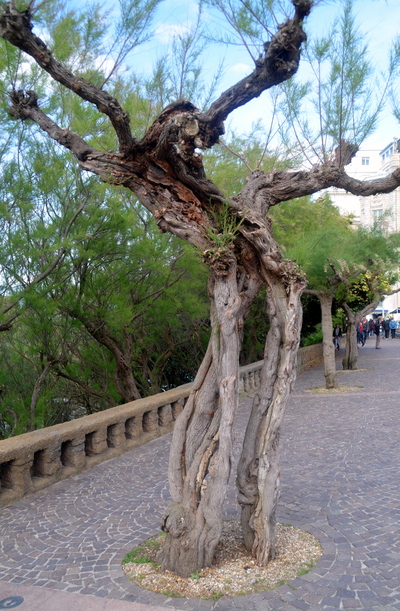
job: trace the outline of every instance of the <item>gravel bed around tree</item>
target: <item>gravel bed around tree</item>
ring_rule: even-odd
[[[343,385],[336,388],[331,389],[327,389],[324,387],[316,387],[304,390],[304,392],[316,394],[335,394],[352,392],[357,391],[364,388],[363,386],[353,386]]]
[[[306,573],[314,567],[322,554],[322,549],[317,539],[309,533],[289,525],[277,525],[277,549],[275,558],[266,568],[258,567],[244,545],[239,521],[226,521],[224,525],[221,540],[217,548],[212,566],[192,575],[188,578],[184,579],[168,571],[161,571],[156,559],[164,538],[163,533],[145,541],[126,556],[123,563],[123,569],[126,576],[142,588],[173,597],[216,599],[223,596],[238,596],[267,590],[281,585]]]

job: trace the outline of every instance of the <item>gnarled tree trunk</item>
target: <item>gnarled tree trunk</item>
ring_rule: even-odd
[[[264,236],[264,247],[257,243],[263,254],[261,271],[267,286],[266,305],[270,326],[266,341],[260,388],[254,398],[237,472],[238,501],[242,508],[241,521],[246,548],[251,551],[260,566],[265,566],[275,555],[276,506],[280,495],[279,462],[278,450],[280,430],[288,398],[296,377],[297,354],[300,338],[302,319],[301,295],[306,285],[305,279],[293,263],[282,259],[278,249],[270,235],[267,241]],[[258,237],[251,236],[247,232],[246,237],[256,242]]]
[[[211,564],[222,530],[222,507],[231,470],[232,446],[232,425],[238,402],[239,356],[244,318],[260,286],[258,277],[245,279],[247,285],[241,292],[235,256],[227,256],[224,270],[221,265],[211,267],[209,287],[211,300],[211,310],[212,334],[207,352],[194,383],[187,405],[176,423],[173,436],[169,467],[169,475],[172,503],[163,517],[162,526],[167,535],[160,557],[162,567],[185,577],[206,566]]]
[[[357,325],[367,315],[375,310],[380,300],[380,294],[375,294],[375,300],[368,304],[361,311],[353,312],[345,301],[343,304],[347,317],[346,348],[345,355],[342,362],[343,364],[343,369],[350,370],[356,370],[358,366],[357,364],[358,358],[357,333]],[[391,294],[392,294],[397,291],[392,291]]]
[[[313,295],[318,298],[321,308],[321,316],[323,340],[323,351],[324,373],[326,389],[332,389],[337,388],[338,384],[337,380],[335,354],[335,347],[333,341],[332,305],[333,301],[333,294],[320,290],[305,289],[306,294]]]

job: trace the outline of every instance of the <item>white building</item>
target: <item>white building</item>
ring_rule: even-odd
[[[381,165],[381,158],[379,150],[370,149],[366,150],[358,151],[351,163],[347,166],[346,170],[349,175],[360,180],[366,180],[375,178],[380,175]],[[341,214],[346,215],[351,214],[354,218],[354,223],[358,225],[361,221],[361,208],[360,197],[347,192],[341,189],[331,187],[327,192],[330,196],[333,202],[340,210]]]
[[[400,231],[400,187],[391,193],[365,197],[355,196],[343,190],[331,188],[326,190],[335,205],[339,207],[341,213],[347,215],[351,214],[354,218],[354,223],[371,227],[377,220],[382,219],[380,223],[383,229],[388,233]],[[387,176],[400,166],[400,140],[396,138],[382,150],[365,149],[358,152],[346,169],[349,175],[360,180],[370,180]],[[380,306],[384,314],[390,312],[400,307],[400,294],[396,294],[387,298]]]

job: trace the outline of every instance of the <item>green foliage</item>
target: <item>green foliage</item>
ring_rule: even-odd
[[[349,218],[341,216],[337,208],[333,206],[327,196],[314,201],[308,198],[285,202],[270,210],[275,238],[283,245],[286,256],[300,264],[306,273],[309,288],[335,296],[337,305],[345,300],[349,305],[358,309],[373,301],[377,293],[381,295],[389,291],[398,276],[400,234],[385,235],[379,225],[371,228],[361,227],[353,228]],[[302,345],[320,341],[320,334],[309,329],[303,332]]]
[[[155,557],[161,546],[166,535],[163,531],[144,541],[125,555],[122,564],[133,563],[142,564],[146,564],[150,563],[154,566],[158,566],[158,562],[155,562]]]
[[[139,564],[152,564],[154,568],[159,565],[154,559],[154,554],[158,551],[163,540],[165,536],[165,533],[159,533],[159,534],[145,541],[129,552],[126,555],[122,561],[122,564],[132,563]],[[151,557],[148,554],[150,553]]]
[[[316,325],[316,329],[315,332],[309,334],[302,338],[301,343],[302,346],[308,346],[320,343],[323,341],[323,336],[322,332],[321,323],[320,323]]]
[[[216,228],[214,229],[207,229],[206,232],[207,237],[213,246],[204,253],[208,259],[215,257],[219,257],[231,250],[243,220],[237,218],[232,212],[229,202],[226,201],[217,207],[211,209],[211,213],[213,217]]]
[[[295,146],[301,150],[302,157],[314,164],[316,158],[323,162],[329,161],[332,151],[343,141],[359,145],[373,132],[389,96],[390,89],[396,108],[395,79],[398,75],[400,65],[399,40],[393,42],[386,68],[374,69],[374,63],[365,44],[365,33],[361,31],[354,16],[354,0],[344,0],[339,13],[329,32],[319,38],[310,33],[304,53],[309,65],[305,71],[306,77],[297,76],[279,86],[280,92],[279,112],[286,121],[282,122],[281,135],[287,139],[288,129],[294,133]],[[343,157],[340,161],[344,166],[350,161]]]
[[[230,30],[225,29],[220,32],[215,34],[214,39],[224,44],[236,45],[243,44],[253,60],[255,61],[263,51],[263,42],[269,38],[271,25],[282,17],[280,9],[284,10],[280,2],[275,0],[246,0],[246,3],[232,1],[228,2],[224,0],[207,0],[207,4],[218,9],[230,25]]]
[[[243,138],[233,133],[227,142],[222,141],[209,151],[205,152],[204,161],[208,176],[226,196],[231,197],[238,193],[246,183],[246,178],[251,171],[259,170],[266,173],[290,167],[291,163],[276,150],[265,146],[263,142],[267,135],[259,123],[255,123],[251,132]]]
[[[296,200],[285,202],[270,210],[270,214],[273,221],[273,230],[275,239],[283,246],[287,257],[296,261],[306,272],[309,285],[312,289],[330,288],[331,273],[327,264],[327,259],[337,262],[346,258],[351,245],[354,233],[349,221],[346,217],[341,216],[337,207],[333,206],[329,198],[325,196],[314,200],[307,198],[300,198]]]
[[[208,328],[206,269],[186,244],[166,234],[160,234],[152,218],[137,204],[136,200],[80,174],[67,155],[62,155],[49,143],[30,139],[26,133],[25,147],[20,151],[18,161],[11,159],[4,165],[0,185],[0,314],[0,324],[7,321],[11,311],[18,321],[14,329],[3,335],[0,344],[0,359],[3,364],[0,376],[0,433],[3,437],[28,431],[32,416],[35,429],[116,405],[122,401],[115,381],[116,369],[115,353],[97,340],[89,331],[90,325],[100,325],[108,334],[110,340],[129,356],[133,376],[143,396],[192,380],[207,344]],[[34,388],[45,371],[36,406],[31,406]]]

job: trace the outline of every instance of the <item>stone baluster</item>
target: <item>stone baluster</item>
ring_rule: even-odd
[[[171,404],[167,404],[157,409],[159,410],[158,411],[158,422],[160,427],[162,427],[166,426],[173,421],[173,418]]]
[[[121,422],[108,426],[107,431],[107,443],[108,447],[122,449],[126,444],[125,423]]]

